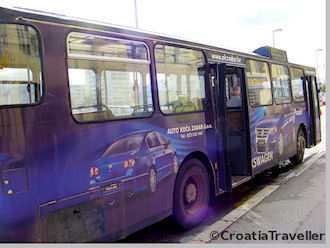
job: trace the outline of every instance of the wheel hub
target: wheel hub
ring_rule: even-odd
[[[298,144],[298,151],[301,158],[303,157],[304,153],[304,151],[305,143],[303,138],[300,138]]]
[[[185,201],[189,204],[190,204],[196,201],[197,197],[197,188],[195,184],[194,183],[190,183],[188,184],[187,185],[185,191]]]

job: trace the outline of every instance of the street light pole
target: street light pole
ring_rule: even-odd
[[[323,49],[319,48],[317,49],[315,49],[315,65],[316,71],[317,81],[320,82],[319,74],[318,59],[318,53],[323,51]]]
[[[276,28],[278,29],[274,29],[272,32],[273,42],[273,46],[275,49],[275,34],[276,32],[280,32],[284,30],[281,28]]]
[[[138,17],[137,0],[134,0],[134,6],[135,20],[135,27],[138,29],[139,28]]]

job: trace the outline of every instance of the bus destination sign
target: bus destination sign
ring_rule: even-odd
[[[218,62],[234,64],[244,65],[244,59],[241,57],[237,55],[228,54],[222,53],[210,53],[209,55],[208,53],[209,60]]]

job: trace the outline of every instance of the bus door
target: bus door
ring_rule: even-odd
[[[308,108],[310,124],[311,142],[314,145],[318,144],[321,140],[321,136],[320,117],[320,110],[318,93],[318,89],[315,76],[308,76],[306,77],[307,81],[308,102],[309,104]]]
[[[217,69],[215,88],[216,86],[218,93],[215,100],[218,123],[216,123],[216,128],[220,130],[218,133],[219,139],[224,141],[222,143],[224,147],[224,160],[219,162],[221,168],[221,162],[224,162],[230,184],[230,188],[241,182],[251,175],[251,169],[249,155],[249,144],[248,111],[246,95],[245,78],[244,68],[222,64],[218,64],[213,66]]]

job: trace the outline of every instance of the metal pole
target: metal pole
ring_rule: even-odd
[[[273,36],[273,46],[275,49],[275,32],[279,32],[284,30],[281,28],[276,28],[278,29],[274,29],[272,32]]]
[[[315,52],[315,63],[316,71],[317,81],[319,84],[320,80],[319,75],[318,56],[318,52],[320,52],[324,50],[322,49],[318,48],[320,49],[316,49]]]
[[[139,28],[138,17],[137,0],[134,0],[134,5],[135,19],[135,27],[138,29]]]

